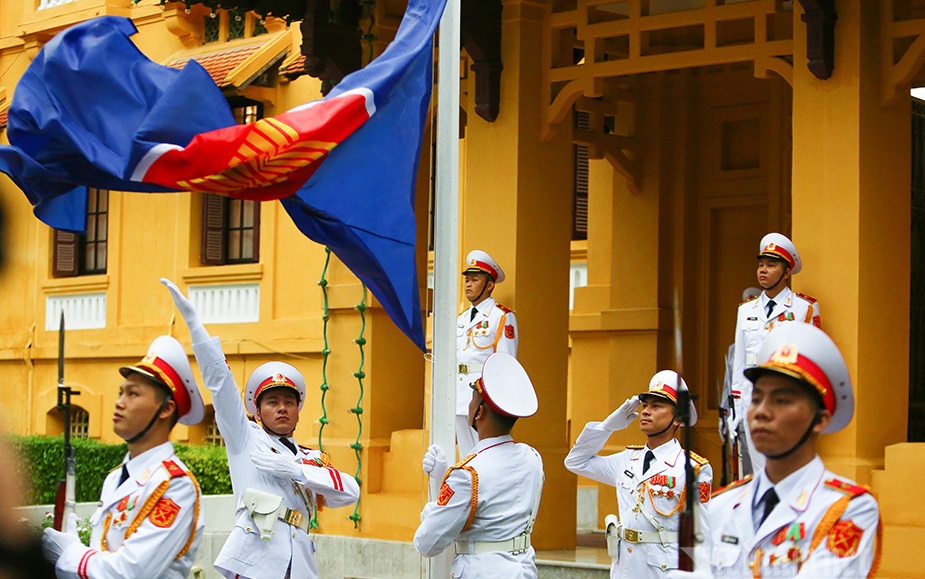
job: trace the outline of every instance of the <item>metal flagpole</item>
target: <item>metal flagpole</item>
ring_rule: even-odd
[[[456,373],[455,328],[459,274],[458,266],[459,144],[459,49],[461,45],[460,22],[460,0],[448,0],[439,28],[438,40],[439,44],[437,93],[437,124],[435,218],[433,348],[430,442],[441,446],[446,452],[451,463],[455,461],[455,389]],[[453,553],[452,548],[429,560],[427,575],[430,579],[444,579],[449,577]],[[436,500],[439,482],[431,480],[430,500]]]

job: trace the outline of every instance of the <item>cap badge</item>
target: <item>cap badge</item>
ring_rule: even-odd
[[[772,354],[769,361],[779,364],[793,365],[797,363],[798,359],[798,349],[796,344],[787,344],[785,343]]]

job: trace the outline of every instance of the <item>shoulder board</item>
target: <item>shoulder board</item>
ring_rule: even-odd
[[[639,450],[645,447],[643,446],[645,445],[627,445],[625,448],[628,450]]]
[[[709,460],[699,455],[692,451],[690,453],[691,459],[700,465],[704,465],[709,464]]]
[[[511,313],[513,310],[501,304],[496,302],[495,306],[501,310],[506,313]]]
[[[819,300],[809,295],[797,292],[794,292],[794,294],[801,298],[810,303],[815,303]]]
[[[477,456],[475,453],[473,453],[468,455],[455,464],[450,467],[452,469],[457,469],[461,468]]]
[[[869,492],[868,488],[834,478],[825,481],[825,486],[852,496],[854,498],[861,496]]]
[[[749,298],[744,301],[740,302],[740,306],[750,302],[756,299],[758,299],[759,296],[750,296]]]
[[[173,477],[185,476],[186,472],[181,468],[172,460],[164,460],[163,464],[168,473]]]
[[[712,492],[712,497],[716,498],[715,497],[725,492],[746,484],[752,481],[754,475],[748,475],[743,478],[733,482],[728,485],[724,487],[719,488]]]

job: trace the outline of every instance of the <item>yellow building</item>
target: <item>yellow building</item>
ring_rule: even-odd
[[[912,442],[921,441],[918,413],[925,396],[915,379],[921,347],[923,290],[915,284],[922,250],[923,197],[909,193],[913,169],[912,108],[908,90],[925,82],[925,2],[918,0],[843,0],[835,2],[764,0],[510,0],[483,1],[478,46],[467,46],[461,82],[460,248],[489,250],[508,274],[495,296],[517,312],[521,333],[519,355],[539,391],[540,413],[516,427],[514,435],[541,450],[548,476],[535,537],[539,549],[565,549],[575,545],[576,486],[590,484],[565,472],[561,461],[585,422],[602,418],[662,368],[674,367],[673,304],[679,294],[683,317],[683,374],[699,399],[695,446],[718,465],[717,400],[738,297],[754,281],[755,247],[768,230],[792,235],[806,265],[793,287],[821,300],[823,326],[844,351],[856,388],[856,418],[846,430],[822,440],[823,457],[832,470],[874,486],[886,497],[910,476],[902,465],[923,464],[925,452]],[[56,315],[63,307],[82,327],[68,332],[67,382],[78,388],[88,436],[113,441],[108,418],[120,365],[141,355],[151,338],[165,332],[189,341],[157,279],[164,275],[217,308],[206,327],[221,336],[239,384],[261,362],[280,357],[300,367],[310,383],[331,385],[308,396],[299,436],[321,441],[343,471],[356,467],[363,483],[359,528],[338,513],[325,513],[322,531],[409,541],[426,491],[418,466],[423,447],[429,365],[368,296],[362,313],[363,288],[338,262],[299,234],[276,202],[259,207],[259,229],[250,226],[248,207],[188,194],[150,196],[101,191],[96,209],[108,226],[85,240],[77,275],[65,276],[68,241],[38,222],[20,191],[1,178],[4,267],[0,273],[0,381],[22,385],[22,395],[1,400],[8,430],[53,435],[62,429],[55,408]],[[202,6],[121,0],[29,1],[0,4],[0,119],[28,62],[49,38],[68,25],[102,14],[131,16],[140,30],[134,41],[152,60],[169,63],[193,57],[207,64],[244,122],[255,115],[269,116],[320,96],[318,81],[296,71],[301,40],[298,27],[220,12],[214,19]],[[912,576],[916,565],[908,547],[925,533],[921,509],[884,498],[885,576]],[[419,270],[427,271],[430,148],[424,148],[418,188]],[[404,3],[378,0],[365,24],[378,37],[377,51],[393,34]],[[216,257],[202,247],[214,210],[231,217],[221,236],[256,240]],[[178,432],[179,439],[203,443],[214,435],[207,426]],[[600,489],[599,515],[613,510],[612,491]],[[612,451],[638,439],[629,431],[611,438]]]

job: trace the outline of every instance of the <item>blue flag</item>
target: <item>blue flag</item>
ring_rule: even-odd
[[[415,259],[416,228],[413,207],[417,167],[432,84],[432,39],[446,0],[411,0],[394,41],[372,64],[348,76],[323,99],[249,125],[235,125],[224,97],[203,68],[192,61],[181,71],[149,61],[128,38],[137,31],[129,19],[107,16],[84,22],[61,33],[45,46],[19,81],[9,112],[8,134],[12,147],[0,147],[0,166],[28,196],[37,217],[54,228],[82,232],[85,226],[87,187],[137,192],[202,191],[255,200],[280,199],[296,226],[308,237],[329,247],[374,294],[395,324],[421,349],[425,349]],[[94,86],[93,99],[87,99],[87,86]]]

